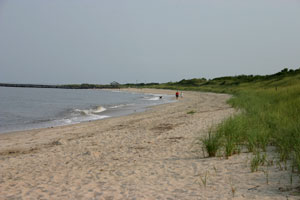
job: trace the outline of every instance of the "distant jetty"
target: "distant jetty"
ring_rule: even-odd
[[[0,87],[14,87],[31,88],[49,88],[66,89],[115,89],[121,87],[118,85],[119,86],[113,85],[107,85],[89,84],[77,84],[59,85],[52,85],[34,84],[18,84],[4,83],[0,83]]]

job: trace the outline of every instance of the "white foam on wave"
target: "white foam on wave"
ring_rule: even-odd
[[[79,113],[85,115],[90,115],[100,113],[106,110],[107,109],[101,106],[99,106],[95,109],[83,109],[85,110],[77,109],[73,110],[77,113]]]
[[[109,90],[110,92],[115,93],[120,93],[124,91],[116,90]]]
[[[71,124],[72,122],[72,120],[70,119],[62,119],[64,120],[59,120],[66,124]]]
[[[119,104],[121,105],[112,106],[109,108],[115,109],[113,108],[118,108],[126,106],[123,104]]]
[[[111,116],[103,115],[98,114],[102,112],[103,112],[107,109],[101,106],[99,106],[93,109],[75,109],[66,117],[62,119],[54,121],[56,122],[54,123],[63,124],[74,124],[82,122],[89,121],[98,120],[110,117]]]
[[[154,96],[156,97],[146,98],[145,99],[145,100],[154,101],[160,100],[160,97],[158,96]]]
[[[119,104],[121,105],[117,105],[109,107],[109,108],[114,109],[123,107],[127,106],[131,106],[135,104]]]
[[[94,113],[98,113],[102,112],[106,110],[107,109],[101,106],[98,106],[95,110],[91,111]]]
[[[75,117],[62,119],[60,120],[56,120],[55,123],[65,125],[72,124],[76,124],[82,122],[98,120],[106,118],[108,118],[111,116],[103,115],[88,115],[90,116],[80,117]]]

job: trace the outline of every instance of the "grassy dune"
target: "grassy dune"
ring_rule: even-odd
[[[263,82],[252,85],[246,85],[236,93],[236,95],[229,102],[232,106],[241,110],[241,114],[227,120],[217,128],[217,132],[221,132],[226,139],[224,144],[226,148],[226,155],[229,156],[236,152],[241,145],[245,145],[248,149],[248,150],[257,154],[261,151],[265,151],[267,146],[271,145],[275,146],[279,154],[280,160],[285,162],[289,159],[292,159],[294,165],[300,172],[300,82],[299,75],[295,77],[286,77],[282,79],[271,82]]]
[[[276,146],[280,160],[284,162],[291,159],[293,170],[300,172],[300,69],[294,70],[285,69],[275,74],[264,76],[248,76],[222,77],[211,80],[199,79],[183,80],[178,82],[163,84],[152,86],[158,88],[163,88],[183,90],[194,90],[230,93],[235,96],[227,102],[240,111],[240,113],[228,119],[221,124],[209,133],[208,137],[203,139],[203,143],[207,150],[210,156],[215,156],[218,151],[222,153],[227,157],[239,152],[243,148],[247,148],[249,152],[256,154],[251,163],[251,168],[254,172],[257,165],[262,164],[264,159],[260,154],[266,150],[267,146]]]
[[[226,151],[226,156],[229,156],[238,151],[241,145],[246,146],[249,151],[252,152],[257,153],[261,151],[265,151],[267,146],[270,145],[276,146],[280,157],[280,160],[285,162],[289,159],[292,159],[294,164],[300,172],[300,79],[297,84],[288,85],[277,87],[277,90],[273,88],[251,88],[240,91],[228,102],[233,106],[241,110],[240,114],[223,122],[217,129],[218,134],[225,138],[224,144]]]

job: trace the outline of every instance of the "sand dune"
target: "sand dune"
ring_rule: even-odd
[[[277,165],[269,166],[267,172],[264,168],[252,174],[249,165],[251,154],[247,153],[242,153],[226,159],[221,157],[213,158],[205,158],[201,145],[196,144],[197,138],[206,136],[209,127],[220,122],[236,112],[226,102],[230,97],[229,95],[208,93],[190,92],[184,92],[184,98],[180,98],[178,102],[157,106],[145,112],[122,117],[113,118],[67,126],[5,134],[0,135],[0,199],[189,199],[300,199],[292,194],[290,176],[289,171],[283,170]],[[131,89],[140,92],[172,94],[175,91],[145,89],[141,90]],[[293,185],[298,184],[298,178],[294,176]],[[270,158],[274,155],[271,148],[269,154]],[[190,111],[195,111],[195,114],[186,114]]]

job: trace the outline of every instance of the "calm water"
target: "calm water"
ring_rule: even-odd
[[[24,130],[79,123],[85,121],[96,120],[111,117],[125,115],[146,110],[150,106],[166,103],[173,101],[171,96],[165,94],[161,100],[159,97],[161,95],[149,94],[144,94],[125,92],[101,90],[78,90],[56,89],[24,88],[10,88],[0,87],[0,133],[20,130]]]

